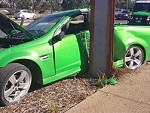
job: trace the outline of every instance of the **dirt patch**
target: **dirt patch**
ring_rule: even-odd
[[[83,100],[88,96],[92,94],[97,91],[97,88],[93,86],[91,86],[91,82],[95,79],[76,78],[67,78],[69,79],[62,80],[33,91],[28,94],[24,99],[17,103],[13,105],[5,107],[1,107],[0,109],[1,113],[41,113],[62,113],[66,111],[77,104]]]
[[[97,91],[101,87],[96,87],[92,85],[91,84],[98,80],[96,79],[89,78],[75,77],[71,77],[73,78],[68,78],[57,82],[52,84],[50,84],[41,88],[39,88],[31,92],[23,99],[19,102],[13,105],[5,107],[0,107],[0,113],[63,113],[79,103],[83,100]],[[131,77],[134,73],[135,76],[137,73],[143,73],[143,70],[147,70],[150,66],[150,64],[148,67],[147,64],[145,64],[138,69],[136,70],[131,70],[119,68],[120,69],[115,69],[114,74],[116,74],[120,83],[123,83],[124,78],[127,74],[129,76],[131,72]]]
[[[146,72],[147,69],[148,71],[150,67],[150,63],[148,62],[145,63],[140,67],[134,70],[130,70],[125,68],[118,68],[113,70],[114,74],[117,78],[118,81],[121,82],[128,76],[128,77],[139,74],[140,73],[145,74],[142,72]]]

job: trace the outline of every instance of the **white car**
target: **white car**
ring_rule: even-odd
[[[14,18],[16,19],[20,18],[31,19],[35,19],[36,16],[37,15],[29,10],[25,9],[19,9],[21,10],[16,10],[14,14]]]

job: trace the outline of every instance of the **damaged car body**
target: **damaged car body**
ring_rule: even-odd
[[[26,29],[23,28],[11,20],[0,14],[0,39],[0,61],[1,59],[0,66],[0,103],[3,105],[8,105],[18,101],[27,94],[32,84],[36,83],[41,84],[47,84],[52,82],[66,77],[76,73],[82,73],[86,71],[88,65],[90,36],[89,27],[89,9],[76,9],[52,14],[40,19],[35,21],[27,26]],[[130,69],[134,69],[140,66],[145,61],[150,60],[150,54],[148,50],[150,49],[150,43],[148,40],[148,34],[144,35],[150,28],[148,27],[140,27],[125,25],[116,25],[114,31],[115,35],[114,44],[114,65],[118,67],[124,66]],[[140,32],[141,29],[144,32],[143,35]]]

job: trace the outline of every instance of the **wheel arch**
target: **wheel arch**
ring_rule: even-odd
[[[18,59],[20,60],[16,60],[10,63],[19,63],[25,66],[30,70],[32,75],[32,80],[34,81],[31,81],[35,84],[43,84],[42,76],[42,72],[40,66],[35,62],[31,60],[25,59]]]
[[[139,44],[133,44],[129,46],[128,49],[133,46],[137,46],[141,48],[143,50],[144,54],[144,58],[143,63],[146,59],[146,50],[143,45]]]

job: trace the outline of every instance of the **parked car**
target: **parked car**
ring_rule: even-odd
[[[14,18],[16,19],[20,18],[31,19],[35,19],[36,16],[37,15],[29,10],[25,9],[19,9],[21,10],[16,10],[14,14]]]
[[[11,18],[14,12],[12,9],[8,8],[0,8],[0,13],[1,13],[10,18],[10,16]]]
[[[122,11],[126,10],[124,9],[116,8],[115,11],[115,20],[116,18],[118,15],[118,14],[122,13]]]
[[[4,105],[8,105],[18,101],[27,94],[32,84],[36,84],[35,83],[44,85],[71,75],[77,73],[84,72],[88,65],[90,37],[89,26],[89,9],[77,9],[73,10],[55,13],[47,16],[35,21],[27,26],[26,29],[23,28],[13,21],[0,14],[0,34],[1,32],[0,41],[0,79],[0,103]],[[114,40],[114,65],[118,67],[123,66],[130,69],[135,69],[142,65],[143,62],[150,60],[150,39],[149,41],[150,33],[150,27],[146,26],[115,25],[114,32],[115,39]]]
[[[132,11],[131,12],[130,19],[129,17],[128,24],[133,25],[138,25],[136,24],[141,25],[150,25],[150,1],[148,0],[137,0],[135,3],[135,4]]]
[[[119,20],[128,20],[129,18],[129,11],[125,10],[121,12],[116,15],[115,16],[116,19]]]

